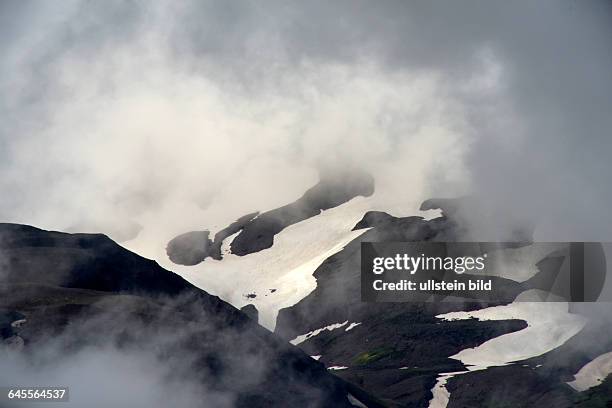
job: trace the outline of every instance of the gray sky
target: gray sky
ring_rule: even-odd
[[[1,61],[0,72],[0,219],[59,229],[101,230],[118,239],[132,236],[140,227],[159,220],[185,228],[226,222],[248,212],[275,207],[296,198],[316,180],[316,169],[323,165],[357,165],[371,171],[378,181],[379,206],[384,210],[385,202],[471,193],[494,215],[493,221],[479,210],[475,226],[496,228],[494,220],[536,218],[539,239],[612,239],[610,210],[612,183],[608,182],[612,147],[612,3],[601,1],[561,1],[477,2],[386,1],[234,2],[219,1],[151,2],[132,1],[2,2],[0,6]]]

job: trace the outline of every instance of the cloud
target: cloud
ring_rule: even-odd
[[[430,196],[472,194],[495,214],[492,221],[509,213],[513,219],[536,218],[541,239],[599,239],[607,237],[610,217],[605,204],[612,196],[607,177],[611,122],[606,108],[611,105],[612,85],[607,77],[612,64],[609,48],[611,9],[608,3],[543,2],[528,7],[505,2],[444,4],[391,2],[379,5],[366,2],[250,3],[239,6],[225,2],[128,2],[96,3],[75,1],[59,6],[8,3],[3,6],[13,18],[4,30],[7,37],[1,69],[0,184],[3,194],[0,218],[59,229],[100,230],[125,241],[140,233],[168,236],[198,227],[221,226],[248,212],[272,208],[293,200],[316,181],[316,170],[323,165],[360,165],[377,178],[377,207],[404,215],[415,209],[406,204]],[[496,230],[495,222],[478,223]]]
[[[0,383],[8,387],[69,387],[69,401],[61,406],[105,407],[111,405],[141,407],[166,407],[171,404],[181,407],[232,407],[252,393],[266,397],[275,390],[268,382],[279,381],[279,376],[293,373],[283,367],[283,349],[269,337],[259,337],[256,326],[230,324],[233,316],[207,312],[209,306],[205,300],[188,296],[172,298],[144,298],[126,295],[102,297],[91,304],[73,293],[75,303],[52,304],[28,311],[25,323],[16,333],[25,339],[26,345],[20,352],[0,344]],[[279,394],[286,388],[294,391],[301,385],[302,397],[311,394],[315,401],[320,390],[301,378],[281,384]],[[48,288],[35,288],[44,294]]]
[[[226,389],[222,391],[213,389],[214,381],[233,381],[231,368],[222,378],[212,379],[204,366],[197,370],[194,362],[214,349],[212,343],[201,346],[199,354],[187,345],[190,338],[200,336],[207,330],[214,330],[205,322],[189,325],[182,321],[183,317],[172,305],[180,305],[181,299],[172,300],[148,301],[135,298],[116,296],[82,309],[85,313],[73,313],[67,325],[56,324],[66,309],[80,307],[75,305],[51,306],[45,311],[36,310],[29,315],[23,327],[31,332],[24,350],[16,351],[0,345],[0,383],[8,387],[68,387],[70,400],[57,406],[105,407],[111,405],[141,407],[165,407],[171,404],[182,407],[216,406],[232,407],[236,395]],[[245,367],[254,371],[253,359],[243,354]],[[232,338],[231,331],[215,330],[219,338]],[[148,320],[143,317],[153,310],[157,312],[154,318]],[[192,303],[190,307],[202,314],[201,305]],[[223,360],[232,368],[236,361]],[[172,322],[159,323],[167,318]],[[158,309],[147,309],[151,304]],[[237,344],[237,353],[243,353]],[[22,406],[22,401],[13,406]]]
[[[69,387],[69,401],[57,406],[79,406],[98,407],[117,406],[148,407],[165,407],[171,404],[182,407],[210,406],[231,407],[231,396],[211,393],[205,399],[197,385],[186,378],[179,381],[158,362],[145,353],[125,352],[110,348],[94,348],[80,351],[73,354],[63,354],[52,355],[55,351],[49,348],[42,350],[46,354],[44,363],[20,354],[12,354],[4,357],[2,365],[4,375],[0,375],[0,381],[7,386],[24,387],[50,387],[54,386]],[[22,401],[13,406],[27,406]]]

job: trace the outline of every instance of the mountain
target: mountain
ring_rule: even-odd
[[[363,303],[361,299],[360,258],[361,242],[429,241],[452,242],[464,240],[470,233],[464,214],[477,210],[469,199],[431,199],[422,203],[421,210],[440,210],[440,216],[429,219],[419,216],[395,217],[385,212],[368,210],[367,198],[358,196],[321,213],[300,220],[290,232],[281,230],[263,248],[258,245],[258,237],[267,236],[266,224],[252,223],[252,214],[245,216],[251,229],[235,246],[238,235],[226,235],[222,245],[233,250],[226,258],[204,262],[192,271],[180,270],[195,280],[208,271],[227,271],[248,264],[248,258],[256,256],[262,268],[248,268],[242,273],[228,276],[249,277],[231,281],[236,290],[253,295],[246,300],[229,298],[237,307],[251,301],[261,314],[275,317],[273,324],[266,323],[278,336],[296,345],[321,362],[337,376],[375,396],[387,404],[409,407],[537,407],[545,405],[553,407],[586,406],[597,403],[609,404],[612,399],[606,393],[608,382],[603,378],[579,389],[571,386],[574,376],[589,363],[612,350],[612,338],[608,336],[612,323],[575,310],[566,303],[539,303],[525,301],[541,295],[542,283],[559,276],[568,257],[553,243],[535,248],[531,244],[533,229],[529,225],[508,232],[515,242],[491,251],[512,266],[510,271],[500,268],[493,278],[504,296],[493,302],[478,298],[457,298],[455,302]],[[317,283],[307,290],[301,288],[302,281],[284,279],[277,267],[286,259],[300,258],[285,271],[287,278],[299,270],[302,277],[309,269]],[[325,230],[341,238],[332,251],[321,249],[324,256],[311,258],[303,255],[308,247],[326,239]],[[270,279],[280,291],[259,296],[262,291],[252,290],[252,283],[277,274],[282,277]],[[233,251],[235,247],[254,248],[253,252]],[[300,297],[279,297],[297,290]]]
[[[587,321],[583,316],[570,313],[567,304],[499,302],[495,304],[460,298],[456,302],[424,303],[364,303],[360,301],[360,242],[435,241],[461,241],[464,226],[445,208],[451,203],[443,199],[443,216],[431,220],[415,217],[397,218],[381,212],[368,212],[354,229],[369,229],[318,267],[314,273],[317,283],[316,289],[298,303],[279,312],[275,331],[285,339],[290,340],[327,365],[346,367],[335,374],[381,398],[404,406],[499,407],[571,406],[581,398],[576,390],[566,384],[584,364],[601,354],[612,350],[612,337],[603,335],[612,328],[610,322]],[[550,266],[560,268],[559,262],[546,262],[558,258],[558,252],[529,261],[536,273],[522,282],[507,280],[497,282],[514,291],[515,298],[541,275],[550,274]],[[499,250],[517,261],[516,268],[527,266],[518,254],[530,244],[522,243]],[[427,209],[438,207],[434,199],[423,204]],[[514,353],[513,347],[523,344],[524,353]],[[471,358],[464,357],[467,351],[473,351]],[[344,323],[340,328],[334,328],[333,324]],[[599,397],[610,402],[612,397]]]
[[[56,343],[52,355],[112,345],[113,350],[134,354],[134,350],[146,350],[148,359],[173,370],[162,377],[196,385],[201,399],[193,406],[214,400],[214,406],[429,407],[610,407],[610,384],[612,368],[612,322],[608,305],[532,301],[559,294],[556,287],[547,292],[547,283],[567,273],[569,251],[554,243],[533,245],[531,226],[508,231],[515,241],[507,244],[484,244],[495,266],[490,269],[498,289],[496,301],[474,294],[450,297],[441,302],[386,302],[366,303],[361,301],[361,242],[445,242],[448,247],[470,236],[469,212],[479,211],[469,199],[433,199],[425,201],[418,216],[397,217],[380,210],[380,204],[373,205],[373,180],[361,174],[330,178],[324,177],[298,200],[275,210],[248,213],[214,234],[203,225],[172,239],[158,261],[179,276],[99,235],[56,233],[20,225],[0,224],[0,332],[9,348],[46,356],[49,339]]]
[[[267,407],[272,406],[349,407],[360,398],[370,406],[377,406],[376,401],[358,388],[331,375],[323,365],[260,326],[234,307],[192,285],[179,276],[160,267],[156,262],[145,259],[121,247],[105,236],[97,234],[70,234],[46,231],[24,225],[0,224],[0,335],[12,354],[18,353],[26,360],[32,356],[32,364],[61,366],[69,356],[109,349],[127,358],[144,355],[147,364],[172,368],[165,381],[191,382],[199,399],[195,406]],[[82,377],[104,375],[94,370],[83,373]],[[10,373],[5,365],[3,372],[16,376],[20,368]],[[109,377],[123,375],[118,370]],[[78,389],[73,391],[74,397],[78,399]]]

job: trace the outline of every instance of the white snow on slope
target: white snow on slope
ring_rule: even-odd
[[[330,325],[314,330],[302,335],[300,335],[290,341],[291,344],[296,345],[300,344],[306,340],[316,336],[325,330],[330,331],[340,328],[346,325],[348,321],[342,323],[338,323]]]
[[[357,197],[342,205],[325,211],[319,215],[287,227],[274,237],[274,243],[272,247],[246,256],[226,255],[219,261],[209,258],[195,266],[176,265],[169,260],[165,251],[165,246],[175,235],[155,239],[160,243],[152,247],[150,242],[140,242],[136,241],[124,243],[126,247],[144,256],[154,259],[163,267],[177,273],[196,286],[226,301],[239,308],[249,303],[254,304],[258,310],[260,324],[273,331],[278,311],[282,308],[290,307],[316,289],[316,280],[312,274],[327,258],[341,250],[351,241],[366,231],[365,229],[354,231],[350,231],[369,209],[371,205],[367,198]],[[222,243],[226,249],[233,237],[229,237]],[[247,294],[256,294],[255,298],[247,298]]]
[[[227,254],[219,261],[209,258],[195,266],[176,265],[168,259],[165,249],[167,243],[178,234],[191,230],[200,230],[207,226],[195,225],[188,227],[180,225],[170,233],[164,229],[145,231],[134,240],[121,243],[128,249],[148,258],[156,260],[161,266],[180,275],[191,283],[213,295],[218,296],[239,309],[250,302],[259,310],[259,321],[262,326],[274,330],[279,309],[292,306],[312,292],[316,287],[316,280],[313,275],[314,271],[329,257],[343,249],[351,241],[368,230],[351,231],[357,222],[361,220],[366,212],[380,207],[373,197],[357,197],[342,205],[322,212],[318,215],[288,227],[275,236],[273,247],[244,256]],[[406,211],[422,216],[427,219],[438,217],[441,212],[434,210],[421,212],[413,210],[418,204],[409,205],[405,203]],[[235,235],[225,239],[221,249],[226,252]],[[246,296],[254,293],[254,298]],[[406,216],[398,212],[397,216]]]
[[[462,320],[473,318],[483,321],[490,320],[506,320],[515,319],[527,321],[528,326],[519,331],[502,335],[487,341],[477,347],[465,349],[450,357],[459,360],[471,370],[483,369],[492,366],[498,366],[541,355],[560,346],[582,329],[587,320],[584,316],[568,313],[568,304],[564,302],[537,303],[533,302],[518,302],[507,305],[492,307],[470,312],[454,312],[436,316],[445,320]]]
[[[360,322],[354,322],[350,324],[345,330],[347,332],[360,325],[362,323]]]
[[[449,379],[455,375],[462,374],[468,371],[457,371],[459,372],[442,373],[438,376],[437,381],[432,390],[433,398],[429,402],[429,408],[446,408],[449,401],[450,394],[445,385]]]
[[[538,303],[534,302],[519,302],[524,298],[530,297],[529,291],[517,298],[518,302],[503,306],[497,306],[469,312],[453,312],[436,316],[447,321],[460,320],[475,318],[482,321],[518,319],[526,321],[529,326],[519,331],[502,335],[487,341],[477,347],[465,349],[450,357],[460,361],[467,366],[468,371],[482,370],[492,366],[502,366],[517,361],[541,355],[560,346],[580,331],[586,323],[587,319],[582,316],[569,313],[567,302]],[[468,372],[441,373],[432,391],[434,397],[430,401],[429,408],[446,408],[450,396],[445,386],[449,378]]]
[[[231,254],[231,248],[230,246],[234,239],[242,231],[239,231],[225,238],[222,242],[221,249],[220,247],[222,257],[224,257],[230,254]]]
[[[328,370],[336,371],[337,370],[343,370],[349,368],[345,366],[330,366],[332,367],[328,367]]]
[[[599,356],[581,368],[574,376],[574,381],[566,383],[576,390],[580,392],[584,391],[592,387],[599,385],[608,375],[612,374],[612,351]]]

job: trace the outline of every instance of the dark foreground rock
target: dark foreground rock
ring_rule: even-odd
[[[21,339],[24,346],[22,357],[33,364],[61,365],[65,358],[95,350],[113,350],[126,355],[143,355],[158,367],[168,367],[168,381],[196,383],[194,392],[201,397],[201,406],[264,407],[276,406],[315,407],[351,407],[347,395],[360,393],[366,402],[376,407],[376,402],[364,392],[328,373],[324,366],[258,325],[244,314],[228,304],[194,287],[177,275],[163,269],[155,263],[125,250],[103,235],[67,234],[40,230],[32,227],[0,223],[0,323],[3,339]],[[216,404],[213,395],[225,395],[224,403]],[[94,372],[89,374],[98,376],[122,374]],[[22,318],[26,323],[10,324]]]

